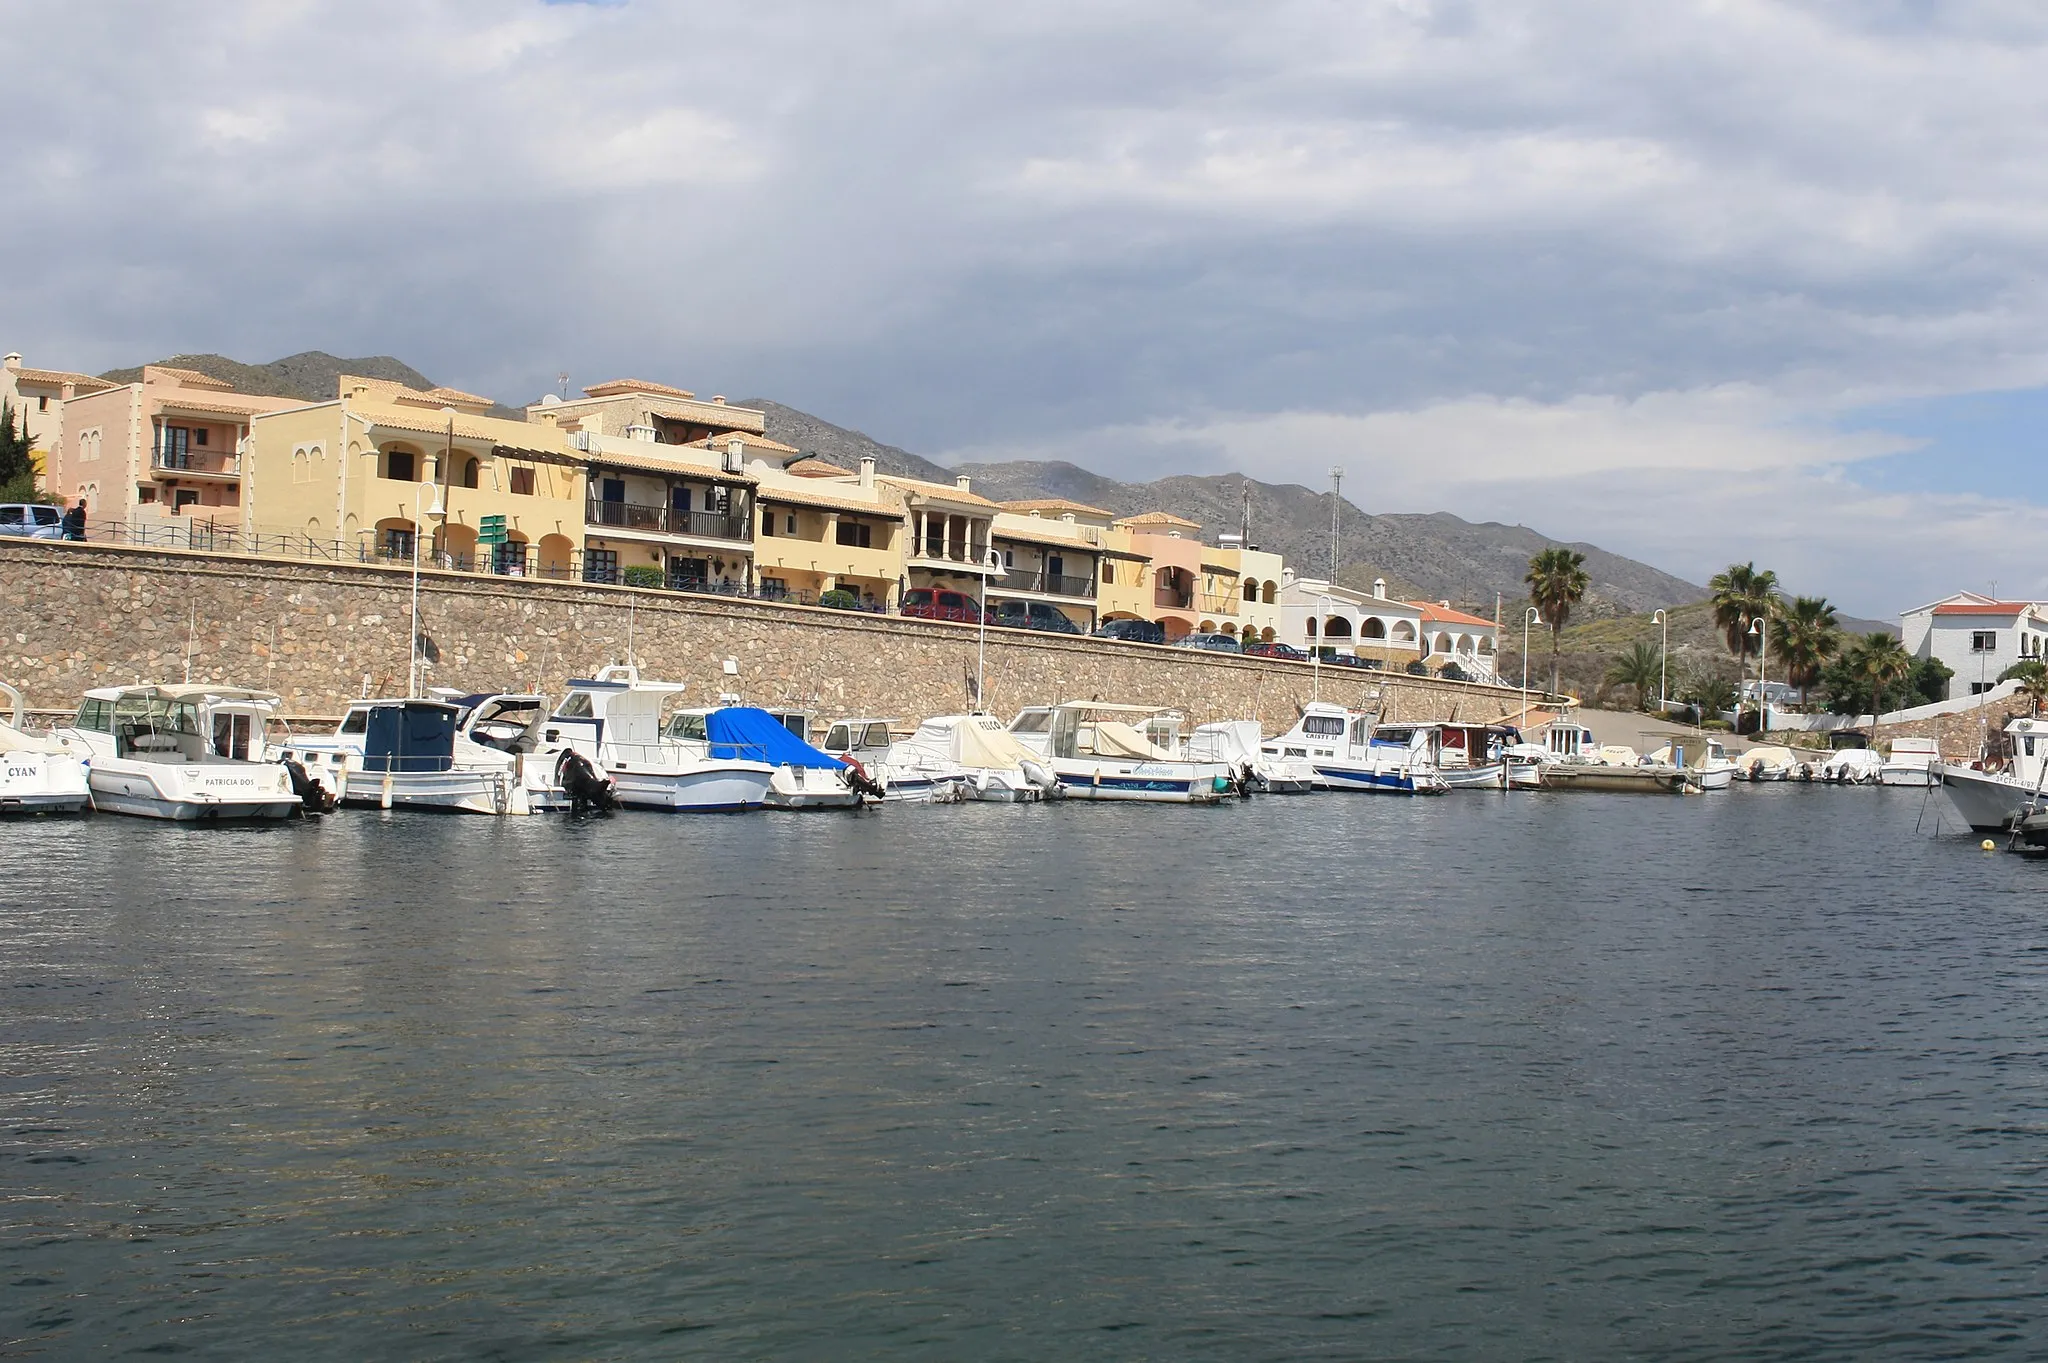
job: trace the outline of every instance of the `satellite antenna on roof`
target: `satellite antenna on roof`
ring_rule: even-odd
[[[1337,578],[1340,561],[1339,542],[1339,530],[1342,501],[1341,494],[1341,483],[1344,472],[1342,466],[1331,466],[1330,473],[1332,484],[1332,529],[1331,533],[1329,581],[1334,584]]]
[[[566,399],[569,379],[569,375],[566,371],[558,372],[558,381],[561,397]]]
[[[1240,544],[1242,548],[1251,548],[1251,535],[1253,488],[1250,478],[1241,476],[1242,507],[1241,524],[1241,539]]]

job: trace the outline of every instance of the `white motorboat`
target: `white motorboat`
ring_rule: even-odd
[[[279,757],[298,762],[335,789],[343,804],[381,808],[415,808],[498,815],[524,815],[563,803],[547,772],[548,763],[530,760],[534,727],[546,710],[541,697],[467,697],[468,704],[442,699],[382,699],[353,702],[333,734],[294,736],[278,744]],[[486,744],[474,736],[481,721],[484,734],[500,741]],[[526,726],[515,725],[513,716],[525,716]]]
[[[71,725],[56,731],[55,737],[85,758],[94,805],[100,810],[175,821],[261,819],[283,819],[301,811],[302,801],[287,764],[269,758],[267,731],[281,702],[273,693],[200,683],[173,685],[144,684],[88,690]]]
[[[1310,701],[1291,730],[1266,743],[1263,750],[1269,757],[1307,760],[1313,768],[1317,785],[1324,789],[1413,795],[1439,793],[1447,789],[1434,761],[1435,725],[1379,725],[1373,712],[1352,710],[1330,702]]]
[[[902,781],[923,781],[951,787],[955,799],[1023,804],[1058,797],[1063,790],[1048,759],[1019,741],[993,715],[961,714],[928,718],[910,735],[891,743],[881,760],[879,780],[891,791]]]
[[[662,708],[685,692],[684,684],[641,679],[633,665],[613,665],[602,669],[594,679],[570,681],[566,695],[543,724],[539,754],[553,765],[563,750],[576,752],[612,783],[618,801],[627,806],[681,812],[732,812],[764,808],[777,767],[761,761],[709,757],[698,745],[681,743],[664,735]]]
[[[1188,738],[1184,756],[1225,763],[1238,773],[1239,783],[1260,793],[1293,794],[1312,792],[1316,787],[1315,767],[1305,758],[1268,755],[1259,724],[1254,720],[1212,722],[1196,726]]]
[[[940,764],[928,772],[909,768],[895,769],[888,764],[888,755],[895,742],[890,720],[870,717],[849,717],[829,721],[819,749],[882,787],[882,803],[947,803],[961,798],[960,788],[966,779],[966,772],[956,764]]]
[[[1688,738],[1683,741],[1671,742],[1649,754],[1645,762],[1654,767],[1672,766],[1682,768],[1686,786],[1703,792],[1725,790],[1732,786],[1737,764],[1728,758],[1724,744],[1718,738],[1702,735],[1696,739]],[[1685,761],[1687,747],[1692,747],[1695,755],[1690,762]]]
[[[877,797],[874,783],[839,759],[811,746],[803,735],[809,717],[797,712],[773,712],[753,707],[730,705],[714,708],[689,708],[671,714],[663,738],[707,760],[748,760],[768,763],[774,770],[766,800],[767,808],[795,810],[854,809]]]
[[[1796,755],[1787,747],[1776,745],[1764,745],[1748,749],[1737,761],[1737,777],[1755,783],[1781,782],[1789,780],[1799,765]]]
[[[1231,768],[1224,763],[1177,757],[1181,714],[1168,708],[1084,702],[1064,702],[1057,705],[1026,707],[1010,722],[1009,734],[1052,769],[1065,797],[1094,800],[1187,803],[1212,803],[1241,792]]]
[[[1863,785],[1880,783],[1885,760],[1877,752],[1864,748],[1837,750],[1820,764],[1816,779],[1837,784]],[[1934,779],[1929,785],[1939,785],[1939,774],[1937,765]]]
[[[76,813],[90,809],[91,801],[87,764],[79,752],[53,737],[26,732],[21,694],[12,687],[0,682],[0,690],[10,702],[11,721],[0,722],[0,815]]]
[[[1892,741],[1889,754],[1878,770],[1878,784],[1889,786],[1924,788],[1942,784],[1942,757],[1938,741],[1932,738],[1900,737]]]
[[[2048,765],[2048,720],[2017,718],[2005,725],[1998,753],[1973,764],[1945,764],[1942,768],[1942,782],[1952,804],[1973,829],[2003,829],[2032,806],[2042,789],[2044,763]]]
[[[1534,784],[1539,759],[1525,750],[1518,730],[1505,724],[1447,722],[1432,726],[1438,731],[1432,743],[1432,760],[1446,788],[1495,790]]]

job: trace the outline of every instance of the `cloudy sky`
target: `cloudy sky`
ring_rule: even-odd
[[[2048,596],[2048,492],[2033,451],[2048,412],[2048,9],[2034,0],[1285,0],[1240,3],[934,0],[552,3],[535,0],[98,0],[0,0],[7,177],[0,340],[36,365],[95,370],[185,350],[262,360],[304,349],[399,355],[439,380],[514,400],[628,373],[733,396],[767,395],[939,459],[1065,458],[1120,477],[1229,470],[1320,484],[1333,463],[1368,511],[1450,511],[1592,541],[1696,579],[1747,558],[1872,616],[1961,587]]]

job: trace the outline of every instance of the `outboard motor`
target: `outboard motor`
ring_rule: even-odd
[[[1059,783],[1055,774],[1048,768],[1034,761],[1020,759],[1019,766],[1028,781],[1040,790],[1042,798],[1050,798],[1059,791]]]
[[[298,760],[288,757],[282,761],[288,772],[294,794],[299,798],[301,816],[318,815],[333,811],[337,802],[337,795],[326,790],[323,783],[312,777]]]
[[[572,813],[608,812],[619,806],[613,783],[601,775],[584,755],[573,749],[564,749],[556,761],[555,780],[570,800]]]
[[[856,760],[850,757],[843,759],[846,764],[845,779],[852,790],[866,798],[879,801],[885,796],[885,789],[882,784],[870,777],[863,766]]]

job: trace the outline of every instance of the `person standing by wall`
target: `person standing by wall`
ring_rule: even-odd
[[[62,537],[67,540],[83,542],[86,538],[85,529],[87,514],[86,501],[82,496],[75,506],[66,511],[61,522]]]

